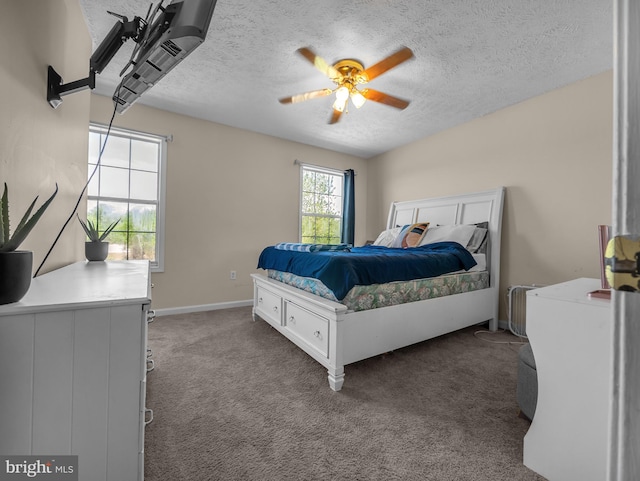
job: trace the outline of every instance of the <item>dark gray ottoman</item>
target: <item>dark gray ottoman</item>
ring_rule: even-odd
[[[517,401],[523,415],[532,420],[535,413],[537,402],[538,386],[536,366],[532,350],[530,344],[525,344],[520,349],[518,355]]]

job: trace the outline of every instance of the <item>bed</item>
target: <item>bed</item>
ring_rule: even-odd
[[[315,279],[277,270],[252,275],[254,285],[253,318],[259,316],[327,369],[329,385],[336,392],[343,387],[346,365],[467,327],[487,322],[490,330],[496,330],[498,324],[501,233],[504,187],[487,191],[412,201],[393,202],[390,207],[385,232],[401,230],[402,226],[428,223],[427,231],[435,227],[481,225],[487,229],[486,252],[472,257],[481,264],[473,273],[464,269],[435,278],[396,281],[372,286],[353,286],[346,295],[318,292]],[[445,294],[452,290],[449,284],[462,283],[467,288],[451,291],[456,293],[426,299],[409,297],[398,303],[382,303],[378,305],[363,305],[360,290],[365,289],[364,299],[378,298],[365,290],[375,288],[383,292],[393,292],[398,281],[405,292],[407,283],[418,287],[417,292],[425,282],[446,285]],[[347,301],[350,296],[356,299],[355,303]],[[313,289],[308,289],[306,284],[314,284]]]

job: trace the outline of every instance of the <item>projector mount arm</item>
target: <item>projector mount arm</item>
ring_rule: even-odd
[[[78,92],[88,88],[95,89],[95,75],[101,73],[127,39],[132,38],[138,43],[144,36],[148,23],[140,17],[136,16],[130,21],[124,16],[107,11],[108,13],[120,19],[115,24],[90,58],[89,77],[64,84],[61,77],[52,66],[48,66],[47,100],[53,109],[57,108],[62,102],[62,96]]]

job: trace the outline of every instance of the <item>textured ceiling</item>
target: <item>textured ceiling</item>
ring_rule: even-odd
[[[206,41],[138,101],[143,104],[265,134],[367,158],[570,83],[613,68],[613,2],[598,0],[358,0],[347,1],[273,0],[218,0]],[[351,107],[338,124],[329,125],[332,96],[291,105],[279,104],[279,97],[335,86],[331,81],[294,51],[308,45],[330,64],[347,57],[359,60],[367,68],[405,45],[412,49],[416,57],[373,80],[368,86],[412,102],[404,111],[369,101],[360,110]],[[149,3],[138,0],[80,0],[95,49],[116,21],[106,10],[130,17],[146,15]],[[134,46],[130,40],[97,79],[96,93],[111,96],[119,80],[119,74]]]

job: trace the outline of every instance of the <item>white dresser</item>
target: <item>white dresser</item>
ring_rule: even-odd
[[[145,261],[79,262],[33,279],[29,292],[21,302],[0,306],[0,453],[4,455],[78,455],[78,474],[81,481],[143,481],[148,309],[151,301],[149,263]]]
[[[538,381],[538,400],[533,422],[524,439],[524,464],[551,481],[601,481],[606,479],[606,464],[608,449],[608,413],[610,396],[612,325],[610,301],[588,297],[588,293],[600,288],[600,280],[582,278],[571,281],[529,291],[527,295],[527,332],[536,362]]]

